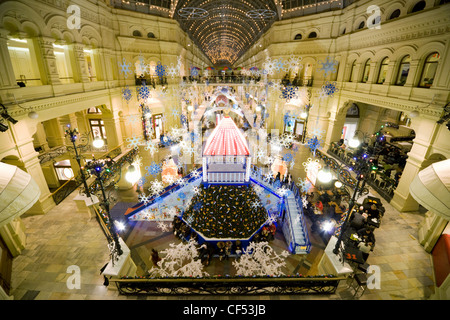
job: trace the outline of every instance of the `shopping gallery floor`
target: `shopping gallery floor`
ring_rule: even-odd
[[[120,295],[117,290],[112,290],[105,286],[100,270],[109,260],[109,252],[106,248],[107,242],[96,220],[86,212],[79,212],[73,199],[77,195],[76,191],[45,215],[39,216],[22,216],[26,228],[27,248],[14,260],[12,276],[12,294],[16,300],[46,300],[151,299],[199,299],[198,295],[186,296],[130,296]],[[357,299],[364,300],[421,300],[429,298],[434,291],[433,273],[431,257],[418,242],[417,229],[424,216],[418,212],[399,212],[382,199],[386,211],[380,228],[375,231],[376,247],[367,260],[368,264],[379,266],[381,271],[381,289],[368,289]],[[150,255],[152,247],[160,252],[171,244],[180,242],[170,230],[162,231],[154,221],[139,221],[120,234],[131,251],[131,255],[138,268],[138,275],[144,275],[152,266]],[[285,274],[316,275],[318,262],[323,254],[326,245],[317,232],[311,232],[309,236],[312,245],[310,253],[305,255],[289,255],[286,261]],[[354,290],[348,287],[347,281],[341,281],[335,293],[330,295],[258,295],[238,296],[234,295],[206,296],[201,299],[259,299],[292,300],[303,299],[354,300]],[[210,274],[232,275],[234,271],[232,264],[234,257],[220,261],[218,257],[213,257],[210,265],[204,268]],[[71,273],[67,273],[68,265],[80,266],[81,282],[81,289],[68,289],[66,282]],[[278,229],[275,238],[270,244],[278,252],[286,250],[287,246],[282,232]],[[302,158],[309,154],[309,148],[301,146],[296,156]],[[137,193],[135,201],[128,202],[118,202],[122,208],[131,207],[138,202]],[[296,175],[301,172],[300,168],[294,167],[291,174]],[[371,188],[370,195],[380,197]],[[306,221],[310,229],[310,220]]]

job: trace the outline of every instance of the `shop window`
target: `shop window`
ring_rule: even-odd
[[[106,130],[104,125],[104,121],[100,119],[89,119],[89,122],[92,133],[94,139],[99,137],[100,138],[104,140],[106,142],[107,137],[106,134]]]
[[[382,84],[385,82],[386,78],[387,70],[388,70],[389,58],[388,59],[387,57],[382,60],[379,71],[377,82],[377,84]]]
[[[163,118],[163,114],[154,114],[151,119],[153,130],[153,134],[152,138],[155,139],[155,138],[159,140],[164,133],[164,127]]]
[[[431,54],[426,58],[422,71],[422,75],[419,83],[419,87],[428,88],[430,88],[433,84],[438,65],[438,64],[440,57],[439,53],[435,52]]]
[[[397,77],[396,85],[403,86],[406,82],[409,73],[410,67],[410,63],[411,59],[409,55],[408,55],[404,57],[403,57],[400,63],[400,64]]]

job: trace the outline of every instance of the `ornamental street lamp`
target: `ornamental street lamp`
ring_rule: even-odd
[[[343,168],[346,165],[335,165],[337,173],[337,180],[335,183],[335,187],[342,189],[347,187],[354,188],[354,191],[349,201],[348,212],[341,228],[333,253],[338,254],[340,250],[342,239],[347,226],[351,211],[356,201],[357,194],[361,195],[364,193],[369,192],[365,186],[366,178],[371,169],[366,161],[366,157],[362,156],[354,159],[356,163],[349,169],[356,173],[356,184],[348,171]],[[320,170],[318,173],[318,180],[324,183],[329,183],[332,179],[329,165],[327,164],[324,169]],[[345,189],[346,193],[350,193]]]
[[[88,143],[88,141],[83,145],[76,146],[76,140],[81,136],[76,128],[72,129],[71,129],[70,125],[67,125],[67,129],[65,131],[65,135],[69,137],[73,145],[73,149],[75,153],[75,158],[78,164],[79,165],[81,178],[84,186],[84,193],[87,197],[91,197],[87,183],[85,174],[84,173],[83,168],[81,165],[81,156],[78,151],[79,148],[81,150],[87,147]],[[87,139],[86,137],[82,137],[82,139]]]
[[[96,160],[94,157],[85,167],[90,173],[95,176],[99,186],[102,193],[102,200],[100,204],[104,209],[106,213],[108,221],[107,226],[114,241],[115,247],[112,251],[116,252],[119,257],[123,252],[121,248],[117,234],[116,227],[114,223],[110,214],[110,204],[106,195],[106,194],[103,182],[104,180],[103,172],[111,172],[111,168],[110,168],[114,161],[111,159],[104,161]]]

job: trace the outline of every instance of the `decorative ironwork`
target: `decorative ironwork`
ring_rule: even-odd
[[[201,8],[191,7],[185,7],[178,10],[178,12],[179,16],[186,19],[202,19],[208,16],[209,14],[207,10]]]
[[[266,9],[253,9],[255,10],[251,10],[246,13],[246,16],[253,19],[270,19],[274,18],[277,14],[275,11]]]
[[[112,279],[111,281],[115,282],[120,294],[127,295],[265,295],[270,294],[274,295],[291,294],[331,294],[335,293],[340,281],[346,279],[345,277],[326,276],[310,277],[285,276],[281,277],[231,277],[200,278],[168,278],[146,279]]]
[[[41,165],[54,159],[64,154],[68,151],[66,146],[59,146],[54,148],[53,148],[46,152],[39,155],[38,158],[40,162]]]
[[[78,176],[67,181],[60,187],[54,192],[52,193],[52,197],[56,205],[60,203],[81,185],[83,184],[83,181],[80,174]]]

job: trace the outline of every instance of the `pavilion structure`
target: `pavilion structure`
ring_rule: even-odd
[[[245,138],[234,122],[229,116],[225,116],[220,121],[209,137],[205,145],[203,153],[203,180],[204,184],[249,184],[250,180],[251,158],[248,146]]]

